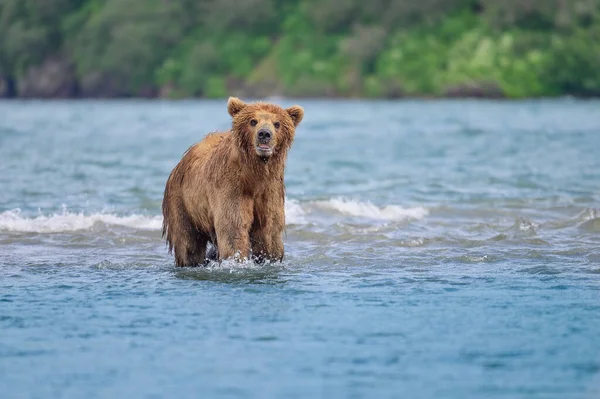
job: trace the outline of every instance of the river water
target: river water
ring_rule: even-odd
[[[600,397],[600,102],[562,99],[514,102],[472,101],[374,101],[276,100],[283,105],[301,104],[306,112],[290,154],[286,174],[286,259],[282,265],[226,264],[177,269],[160,236],[162,191],[169,173],[189,146],[208,132],[230,126],[225,101],[0,102],[0,398],[210,397],[215,398],[595,398]]]

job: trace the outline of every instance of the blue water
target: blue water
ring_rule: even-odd
[[[194,398],[600,398],[600,102],[563,100],[511,102],[447,101],[279,101],[280,105],[303,104],[306,115],[297,132],[286,170],[287,198],[286,261],[280,265],[226,264],[177,269],[160,236],[162,194],[167,177],[187,147],[210,131],[229,127],[224,100],[172,102],[0,102],[0,398]]]

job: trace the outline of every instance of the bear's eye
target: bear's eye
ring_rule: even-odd
[[[280,128],[280,122],[275,122],[274,125],[275,128],[278,129]]]
[[[258,122],[257,120],[253,119],[250,121],[251,126],[256,126]]]

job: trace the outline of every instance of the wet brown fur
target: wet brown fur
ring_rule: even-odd
[[[284,255],[282,235],[285,225],[284,202],[284,172],[287,155],[294,138],[296,127],[305,115],[301,107],[295,106],[285,109],[270,103],[245,103],[233,97],[228,100],[228,111],[233,118],[231,131],[212,133],[188,149],[170,175],[166,184],[162,206],[163,214],[163,234],[166,238],[170,253],[174,252],[176,266],[192,266],[204,264],[208,258],[242,260],[247,259],[281,261]],[[271,157],[260,157],[256,149],[257,129],[265,126],[273,131],[272,143],[273,151]],[[208,242],[216,249],[216,253],[207,255]],[[258,123],[255,128],[250,123],[254,118]],[[280,123],[278,130],[275,121]]]

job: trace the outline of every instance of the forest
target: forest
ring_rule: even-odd
[[[600,0],[196,0],[0,0],[0,97],[33,98],[116,98],[120,97],[181,98],[195,97],[218,98],[233,94],[250,97],[270,96],[367,98],[446,97],[525,98],[559,96],[594,97],[600,95]]]

